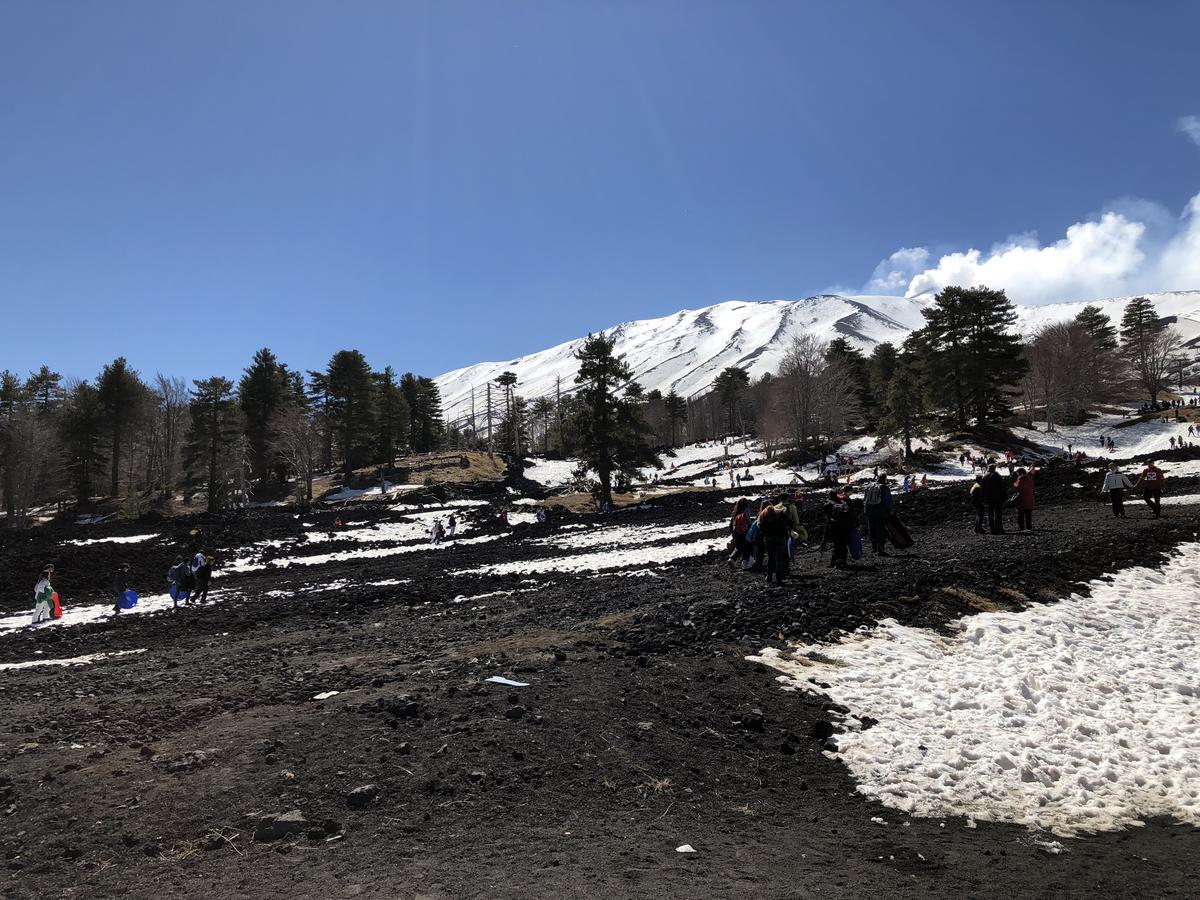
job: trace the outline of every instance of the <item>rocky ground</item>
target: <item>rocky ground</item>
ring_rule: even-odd
[[[520,897],[827,897],[1196,896],[1200,830],[1160,820],[1135,830],[1061,840],[1067,852],[1048,853],[1046,837],[1012,825],[907,817],[863,799],[840,761],[821,744],[842,713],[819,697],[781,691],[770,671],[743,657],[791,638],[823,639],[885,617],[937,629],[968,613],[1053,601],[1083,583],[1133,564],[1158,565],[1173,546],[1196,538],[1200,505],[1175,505],[1158,521],[1133,503],[1129,520],[1111,520],[1096,493],[1098,474],[1065,468],[1041,474],[1035,535],[974,536],[961,486],[930,490],[901,504],[918,542],[912,551],[833,571],[815,550],[801,555],[794,578],[782,589],[721,565],[717,552],[674,560],[671,540],[655,532],[724,519],[724,495],[692,493],[611,517],[563,516],[547,529],[525,526],[503,533],[486,506],[465,512],[482,542],[395,555],[215,574],[224,599],[209,606],[0,636],[0,663],[144,650],[70,668],[44,666],[0,671],[0,895],[13,898],[57,896]],[[138,582],[157,592],[177,546],[201,540],[225,562],[254,541],[285,542],[263,550],[263,563],[373,545],[338,539],[332,518],[386,524],[401,515],[393,507],[365,504],[309,518],[335,533],[332,540],[295,542],[296,517],[268,510],[224,520],[202,518],[108,526],[85,535],[158,532],[170,539],[141,544],[63,545],[70,529],[2,539],[0,584],[25,585],[44,561],[57,562],[60,589],[73,603],[100,602],[113,567],[129,559]],[[655,562],[604,574],[461,574],[489,563],[548,560],[561,552],[546,536],[649,525],[638,542],[663,551]],[[9,612],[27,607],[23,589],[5,592]],[[1175,479],[1173,493],[1200,493],[1200,480]],[[494,675],[529,684],[514,688],[485,680]]]

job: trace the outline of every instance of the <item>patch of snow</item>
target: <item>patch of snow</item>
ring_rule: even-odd
[[[860,792],[890,807],[926,817],[953,814],[984,820],[1015,822],[1065,835],[1135,826],[1150,816],[1168,816],[1195,826],[1200,822],[1200,543],[1184,545],[1162,569],[1132,568],[1090,585],[1090,594],[1019,612],[982,613],[959,621],[959,633],[949,637],[887,620],[836,645],[801,646],[791,655],[770,648],[752,659],[778,669],[784,686],[821,693],[879,724],[865,730],[850,729],[839,736],[840,757],[859,782]]]
[[[697,557],[726,546],[729,538],[724,536],[695,541],[655,546],[642,546],[542,559],[491,564],[459,571],[453,574],[484,574],[541,573],[548,572],[571,573],[606,570],[638,565],[662,565],[684,559]]]
[[[51,666],[64,667],[88,664],[107,659],[145,653],[147,648],[140,649],[108,652],[101,652],[65,659],[49,659],[0,664],[0,671],[5,671],[44,666]]]
[[[132,544],[145,542],[159,537],[159,534],[143,534],[145,535],[122,536],[118,536],[88,539],[73,539],[64,541],[64,543],[76,546],[86,546],[98,544]]]

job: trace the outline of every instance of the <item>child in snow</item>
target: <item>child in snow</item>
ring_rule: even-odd
[[[130,567],[128,563],[123,563],[115,574],[113,584],[114,600],[113,615],[119,615],[121,611],[121,600],[125,593],[130,589],[129,582]]]
[[[54,565],[47,565],[44,569],[41,577],[34,587],[34,595],[35,605],[31,625],[36,626],[44,620],[51,619],[51,607],[53,600],[54,589],[51,583],[54,572]]]
[[[169,583],[169,593],[173,601],[173,607],[177,608],[180,602],[188,600],[188,593],[187,582],[190,571],[187,565],[181,557],[177,557],[175,563],[169,570],[167,575]]]

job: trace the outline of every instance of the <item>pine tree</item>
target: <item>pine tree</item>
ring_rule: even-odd
[[[262,348],[256,352],[250,365],[245,369],[237,389],[238,402],[244,417],[251,472],[254,478],[262,480],[267,477],[272,467],[270,448],[270,422],[275,411],[283,401],[289,389],[289,373],[287,367],[280,363],[269,348]]]
[[[440,391],[433,379],[416,376],[412,373],[404,373],[399,384],[409,407],[410,419],[409,442],[414,452],[432,452],[441,448],[444,432],[441,404]]]
[[[104,367],[97,381],[97,387],[100,401],[104,409],[110,437],[110,461],[111,465],[110,494],[116,497],[120,492],[120,473],[123,445],[136,422],[141,404],[146,394],[146,389],[137,372],[129,368],[124,356]]]
[[[201,487],[207,494],[207,511],[215,512],[224,507],[230,495],[231,484],[241,471],[243,446],[243,417],[235,396],[233,381],[219,376],[193,382],[192,398],[189,406],[190,427],[184,446],[184,462],[187,475],[185,481],[185,497],[189,498]]]
[[[938,293],[933,306],[923,311],[927,324],[917,334],[927,353],[926,366],[929,389],[938,406],[949,411],[952,420],[959,428],[966,428],[972,417],[979,428],[1011,413],[1009,398],[1012,387],[1020,382],[1027,368],[1021,352],[1020,339],[1011,330],[1016,321],[1016,312],[1004,293],[984,287],[966,288],[951,286]]]
[[[1091,398],[1107,399],[1122,376],[1123,362],[1119,353],[1118,333],[1110,318],[1094,305],[1086,305],[1073,321],[1085,332],[1092,344],[1091,352],[1087,367]]]
[[[1177,365],[1178,356],[1182,343],[1179,333],[1160,318],[1152,302],[1147,297],[1137,297],[1128,302],[1124,311],[1120,328],[1121,352],[1130,365],[1139,384],[1147,393],[1152,404],[1157,402],[1157,395],[1168,386],[1170,373]]]
[[[877,407],[870,386],[869,368],[867,359],[860,350],[843,337],[838,337],[829,342],[826,351],[826,362],[831,364],[839,361],[852,380],[861,415],[872,422],[877,416]]]
[[[325,375],[326,388],[328,396],[326,414],[343,459],[344,474],[348,474],[371,461],[373,457],[375,433],[374,382],[371,370],[363,354],[356,350],[344,350],[334,354],[329,363]]]
[[[672,389],[664,400],[667,419],[670,424],[671,446],[677,446],[677,430],[679,425],[688,420],[687,402]]]
[[[876,345],[867,361],[867,378],[870,388],[871,399],[875,410],[882,416],[888,413],[887,394],[898,360],[898,353],[896,347],[888,341]]]
[[[406,400],[391,366],[386,366],[383,372],[374,374],[377,413],[376,434],[377,455],[384,466],[389,468],[393,465],[399,449],[407,443],[411,414]]]
[[[61,374],[51,371],[48,366],[42,365],[37,373],[31,374],[25,383],[25,392],[39,413],[43,415],[55,412],[60,406],[64,398],[65,394],[61,386],[62,378]]]
[[[597,500],[602,504],[611,504],[614,475],[623,480],[635,477],[640,466],[657,465],[658,459],[647,440],[649,430],[640,417],[637,405],[621,394],[632,378],[631,370],[623,358],[614,355],[615,340],[602,334],[589,335],[575,355],[581,366],[575,378],[580,405],[579,426],[582,460],[580,469],[593,469],[598,475]]]
[[[750,381],[747,370],[736,367],[726,367],[717,377],[714,382],[714,387],[726,412],[727,418],[727,431],[732,434],[737,431],[736,418],[738,404],[748,388]]]
[[[924,433],[929,426],[925,404],[925,390],[914,366],[908,361],[902,359],[897,361],[886,395],[888,412],[879,425],[880,433],[886,436],[899,437],[902,441],[906,458],[912,456],[912,439]]]

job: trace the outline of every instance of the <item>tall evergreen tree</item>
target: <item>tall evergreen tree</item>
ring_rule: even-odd
[[[55,412],[61,404],[64,398],[64,392],[61,385],[62,379],[61,374],[51,371],[48,366],[42,365],[38,372],[30,375],[25,384],[25,392],[39,413],[44,415]]]
[[[632,379],[631,370],[623,358],[614,355],[615,340],[601,333],[589,336],[575,356],[581,365],[575,379],[580,407],[579,426],[582,459],[581,468],[595,470],[598,478],[597,500],[602,504],[611,503],[614,474],[620,479],[633,478],[641,466],[658,464],[658,460],[649,443],[649,430],[641,418],[636,404],[621,394]]]
[[[947,410],[955,426],[966,428],[972,417],[979,428],[1011,413],[1009,394],[1027,371],[1018,336],[1012,333],[1017,313],[1004,292],[981,287],[967,288],[953,286],[945,288],[936,295],[934,304],[923,312],[927,324],[917,335],[927,354],[925,364],[930,394],[938,407]]]
[[[1121,352],[1129,364],[1139,384],[1147,393],[1152,403],[1157,401],[1157,395],[1167,387],[1171,371],[1178,365],[1178,357],[1182,342],[1178,332],[1160,318],[1152,302],[1147,297],[1136,297],[1126,304],[1120,327]]]
[[[75,487],[76,496],[80,503],[86,503],[95,492],[95,480],[106,461],[103,451],[103,442],[106,429],[104,408],[96,388],[86,381],[81,381],[69,391],[63,409],[60,424],[61,433],[66,459]]]
[[[896,347],[888,341],[876,345],[867,361],[867,376],[873,405],[880,415],[887,415],[887,395],[898,360],[898,353]]]
[[[1097,399],[1106,399],[1122,376],[1123,361],[1119,353],[1118,333],[1109,316],[1103,313],[1099,307],[1089,304],[1082,309],[1074,320],[1092,342],[1092,351],[1087,363],[1088,378],[1091,389],[1090,396]]]
[[[746,370],[738,367],[727,367],[715,378],[714,387],[726,412],[728,433],[733,433],[738,430],[736,424],[736,416],[739,402],[749,387],[750,379]]]
[[[878,413],[874,396],[871,391],[868,361],[860,349],[851,344],[847,338],[840,336],[829,342],[826,352],[826,363],[840,362],[852,380],[855,394],[861,414],[869,421],[874,421]]]
[[[377,422],[376,441],[378,457],[386,467],[392,467],[399,448],[406,444],[410,425],[410,411],[406,400],[391,366],[386,366],[383,372],[374,374],[376,396]]]
[[[199,487],[207,493],[207,511],[215,512],[224,507],[229,498],[232,482],[239,474],[243,461],[243,417],[235,396],[233,382],[221,376],[195,381],[190,404],[190,427],[184,446],[184,462],[186,471],[185,494],[191,497]]]
[[[444,435],[440,391],[435,382],[430,378],[417,376],[412,373],[405,373],[401,379],[401,389],[408,404],[410,416],[409,443],[414,452],[432,452],[441,448]]]
[[[129,367],[124,357],[120,357],[105,366],[97,381],[99,398],[104,410],[110,438],[110,493],[114,496],[120,493],[120,474],[123,445],[136,422],[139,411],[146,394],[146,389],[137,372]]]
[[[342,350],[332,356],[325,374],[328,393],[327,415],[343,459],[344,470],[346,474],[371,461],[373,455],[375,434],[374,382],[371,370],[364,356],[358,350]]]
[[[256,352],[250,365],[244,371],[237,388],[237,399],[244,417],[250,468],[253,477],[259,480],[267,478],[272,466],[270,447],[270,425],[274,412],[284,400],[289,388],[289,372],[286,366],[280,363],[270,348],[262,348]]]
[[[314,421],[321,434],[321,466],[325,469],[332,469],[333,451],[333,432],[329,413],[330,405],[330,397],[326,373],[317,371],[308,370],[307,407],[314,417]]]
[[[916,368],[912,363],[901,358],[897,360],[886,394],[887,415],[880,421],[879,428],[881,435],[901,438],[906,458],[912,456],[912,439],[927,431],[929,425],[925,403],[925,391]]]
[[[686,422],[688,417],[687,402],[672,389],[664,400],[666,415],[669,423],[672,448],[677,445],[677,429],[682,423]]]

